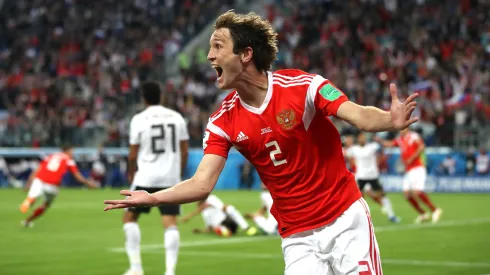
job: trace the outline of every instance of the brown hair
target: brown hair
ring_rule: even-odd
[[[214,29],[229,28],[234,45],[232,51],[236,54],[243,52],[246,47],[249,47],[253,49],[253,55],[252,60],[258,71],[263,72],[271,69],[272,63],[276,60],[276,56],[278,51],[277,44],[277,34],[273,29],[269,21],[252,12],[245,14],[238,14],[231,10],[218,17],[215,23]]]

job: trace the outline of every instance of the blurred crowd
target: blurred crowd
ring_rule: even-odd
[[[104,134],[106,146],[126,145],[129,118],[141,105],[137,88],[141,82],[150,79],[161,79],[168,96],[167,104],[184,114],[188,121],[192,146],[199,146],[208,116],[228,91],[219,92],[215,85],[215,73],[206,61],[207,45],[203,45],[190,55],[179,50],[219,13],[233,6],[233,1],[216,0],[210,1],[126,0],[116,1],[35,0],[5,2],[0,13],[2,24],[0,35],[0,86],[2,107],[6,110],[0,118],[5,120],[0,129],[3,145],[22,146],[47,146],[68,140],[77,144],[85,144]],[[416,115],[422,118],[416,126],[429,145],[452,145],[454,129],[458,126],[482,127],[490,123],[490,2],[482,0],[422,0],[412,1],[390,0],[270,0],[264,4],[264,12],[279,34],[279,54],[274,69],[298,68],[325,76],[347,93],[350,99],[360,104],[373,105],[386,109],[391,105],[387,85],[394,81],[403,97],[414,92],[420,93]],[[180,68],[178,76],[165,76],[164,63],[176,56]],[[350,125],[334,120],[343,134],[351,131]]]
[[[165,77],[163,67],[166,61],[170,59],[210,21],[215,18],[216,13],[231,7],[233,0],[194,1],[156,0],[109,0],[105,1],[85,0],[21,0],[17,1],[1,1],[0,20],[0,110],[0,141],[2,146],[52,146],[67,142],[79,145],[86,144],[94,146],[98,136],[105,135],[104,142],[110,146],[121,145],[121,141],[127,139],[128,115],[134,113],[133,106],[140,101],[138,90],[140,83],[149,79],[161,79]]]

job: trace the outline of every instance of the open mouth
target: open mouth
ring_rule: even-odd
[[[219,77],[220,79],[223,74],[223,69],[221,67],[217,66],[213,66],[213,67],[216,71],[218,80],[219,79]]]

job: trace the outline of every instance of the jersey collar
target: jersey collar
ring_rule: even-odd
[[[268,79],[268,88],[266,96],[263,103],[262,104],[259,108],[251,106],[247,104],[240,100],[240,104],[247,110],[250,112],[260,115],[264,112],[268,105],[272,97],[273,91],[273,78],[272,73],[268,71],[267,73]]]

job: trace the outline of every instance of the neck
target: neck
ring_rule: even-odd
[[[265,99],[267,93],[268,87],[268,77],[266,73],[261,73],[254,70],[253,72],[249,72],[244,74],[241,79],[237,84],[236,89],[241,101],[245,103],[250,106],[258,108],[261,106]]]

